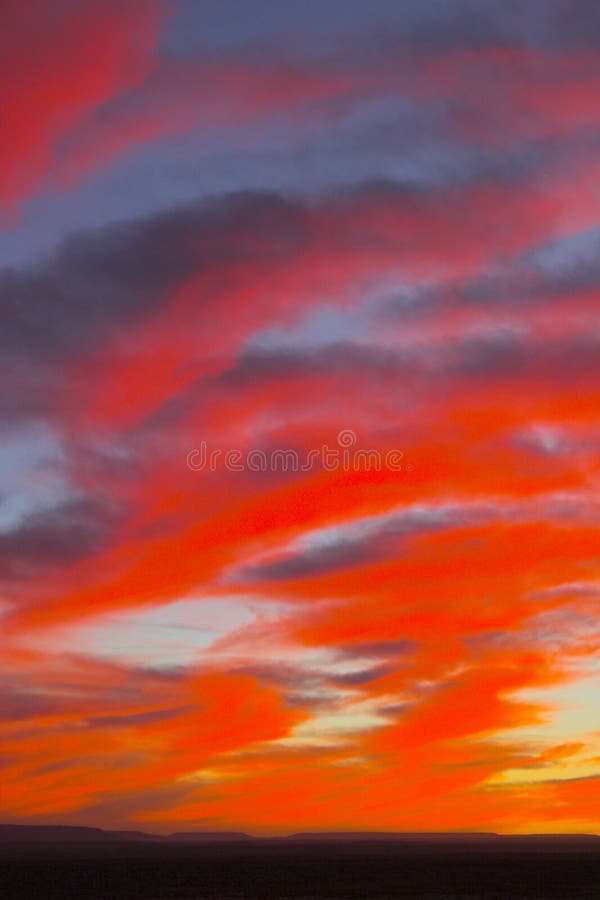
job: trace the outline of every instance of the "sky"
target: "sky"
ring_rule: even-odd
[[[242,830],[262,836],[308,830],[600,832],[600,494],[600,7],[595,0],[310,0],[298,4],[269,0],[0,0],[0,104],[4,112],[0,150],[0,592],[3,821],[171,831]]]

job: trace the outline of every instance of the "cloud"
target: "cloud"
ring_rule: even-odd
[[[303,236],[302,217],[298,209],[275,196],[249,193],[190,205],[131,222],[111,225],[97,231],[68,238],[54,257],[30,271],[4,271],[0,280],[0,294],[5,298],[2,337],[6,353],[17,352],[55,357],[89,352],[111,338],[117,330],[152,312],[168,295],[192,276],[226,269],[262,253],[275,258],[298,245]]]
[[[482,518],[483,511],[455,508],[417,508],[376,520],[356,523],[334,538],[325,536],[303,552],[289,554],[281,559],[260,564],[246,572],[245,576],[251,581],[287,581],[302,578],[313,578],[332,573],[375,564],[379,561],[399,556],[406,551],[406,543],[413,537],[433,531],[465,525]]]
[[[67,659],[61,664],[47,656],[38,658],[38,665],[48,675],[55,690],[63,677],[70,686],[71,696],[51,705],[30,705],[15,723],[9,721],[5,746],[7,758],[4,802],[8,813],[19,816],[49,813],[58,816],[108,804],[130,793],[130,812],[151,793],[158,797],[179,776],[189,776],[221,754],[261,741],[282,737],[303,715],[285,706],[273,690],[259,685],[253,677],[205,671],[186,671],[174,682],[158,673],[151,674],[107,664],[100,666],[91,659]],[[185,697],[190,704],[164,708],[166,700]],[[229,710],[226,723],[217,712],[225,702]],[[29,791],[22,791],[21,772],[28,775]],[[129,685],[119,692],[114,689],[125,675]],[[39,768],[39,750],[44,747],[45,766]],[[65,795],[63,786],[66,770],[69,774],[69,789]],[[32,800],[31,786],[43,801]]]
[[[130,89],[142,80],[150,69],[151,57],[164,7],[153,0],[128,0],[124,3],[94,1],[83,6],[62,0],[50,4],[37,0],[26,0],[2,12],[6,17],[0,46],[2,101],[6,114],[1,170],[0,197],[5,213],[40,187],[51,172],[61,142],[82,119],[121,92]]]
[[[99,552],[106,543],[116,524],[117,516],[113,509],[90,498],[66,500],[58,505],[30,515],[15,527],[0,534],[0,568],[2,581],[6,583],[38,577],[48,568],[62,566]]]
[[[308,828],[445,829],[597,828],[588,779],[594,777],[594,741],[580,712],[593,706],[581,681],[593,668],[599,636],[593,618],[598,551],[598,203],[597,10],[581,0],[578,17],[559,0],[521,7],[499,2],[406,3],[271,5],[267,23],[244,8],[230,23],[217,6],[181,4],[168,21],[154,3],[31,3],[11,12],[0,42],[1,95],[12,110],[0,192],[7,210],[24,214],[20,263],[0,271],[0,407],[5,435],[0,564],[5,582],[1,613],[7,665],[4,807],[12,819],[188,829],[204,825],[269,832]],[[315,466],[304,471],[193,470],[185,462],[201,441],[216,452],[336,447],[340,431],[352,429],[357,449],[402,452],[403,470]],[[24,234],[45,205],[56,249],[36,258]],[[62,237],[65,221],[106,223]]]

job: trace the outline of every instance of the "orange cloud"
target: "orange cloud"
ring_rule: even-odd
[[[134,146],[193,127],[224,132],[282,122],[298,140],[307,122],[359,124],[370,101],[381,111],[400,93],[406,102],[441,103],[457,159],[469,150],[469,177],[450,178],[424,165],[428,180],[368,180],[307,194],[249,190],[189,202],[66,240],[49,259],[0,272],[0,351],[8,478],[0,484],[0,560],[6,669],[3,808],[14,820],[249,829],[266,833],[304,829],[596,829],[596,759],[579,710],[543,697],[591,677],[598,651],[597,599],[600,346],[597,329],[597,168],[579,131],[593,127],[596,63],[589,54],[496,46],[480,51],[447,47],[399,60],[395,43],[378,57],[342,47],[328,63],[230,56],[176,60],[158,45],[165,9],[153,3],[32,3],[7,13],[10,28],[0,39],[0,90],[10,114],[0,197],[9,211],[51,183],[74,186],[83,173]],[[401,469],[367,464],[227,468],[225,452],[295,452],[301,460],[351,429],[359,451],[401,454]],[[190,468],[187,455],[203,441],[221,454],[215,470]],[[521,149],[520,168],[498,160],[512,141]]]

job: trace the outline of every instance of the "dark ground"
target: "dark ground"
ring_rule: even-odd
[[[409,842],[277,841],[257,840],[250,842],[156,844],[150,843],[8,844],[0,845],[0,894],[4,900],[54,900],[58,898],[106,900],[162,900],[166,898],[228,900],[243,898],[266,898],[306,900],[366,898],[437,898],[506,898],[512,900],[527,898],[579,900],[586,898],[600,900],[600,851],[594,846],[516,846],[499,842],[492,847]]]

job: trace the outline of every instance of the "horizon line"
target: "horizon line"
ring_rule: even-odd
[[[554,840],[560,838],[566,839],[589,838],[600,840],[600,833],[587,831],[575,832],[505,832],[482,830],[343,830],[315,830],[266,833],[254,833],[233,828],[211,829],[195,829],[164,832],[158,831],[147,831],[141,828],[124,828],[64,823],[56,824],[0,822],[0,841],[3,833],[9,830],[49,832],[56,830],[78,832],[89,832],[109,836],[113,835],[123,837],[141,835],[148,838],[160,840],[187,837],[210,837],[218,840],[219,836],[231,839],[262,840],[281,840],[302,838],[313,839],[352,839],[389,838],[400,839],[455,838],[524,839],[533,838]]]

